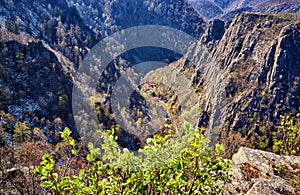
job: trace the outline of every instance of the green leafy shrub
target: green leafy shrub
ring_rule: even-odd
[[[228,172],[230,169],[230,163],[219,156],[225,148],[218,144],[214,148],[208,147],[208,141],[200,134],[198,129],[192,128],[187,122],[183,127],[185,134],[179,139],[171,139],[175,135],[171,132],[164,137],[156,136],[147,140],[147,145],[138,151],[143,155],[136,156],[126,149],[121,150],[116,142],[117,137],[114,135],[114,131],[108,131],[102,134],[103,143],[101,149],[95,147],[90,143],[88,147],[90,151],[86,158],[90,165],[85,169],[80,170],[78,175],[60,175],[56,170],[57,165],[51,155],[45,154],[40,166],[33,172],[42,179],[42,187],[56,194],[217,194],[222,191],[221,182],[228,182]],[[79,155],[76,151],[74,141],[70,136],[71,131],[67,129],[61,134],[64,141],[68,143],[72,146],[71,152],[73,156]],[[102,160],[97,159],[98,154],[102,154]],[[173,157],[168,160],[163,160],[167,157]]]
[[[295,119],[293,119],[289,116],[281,116],[281,123],[276,132],[273,133],[273,152],[278,153],[284,155],[300,155],[300,113],[298,114],[297,114]]]

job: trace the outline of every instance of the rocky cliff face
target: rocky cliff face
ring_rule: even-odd
[[[300,111],[299,97],[300,91],[299,84],[300,66],[299,49],[300,41],[299,37],[300,24],[298,15],[294,15],[289,17],[283,16],[262,15],[246,13],[235,17],[231,22],[226,25],[221,21],[214,21],[204,34],[198,47],[204,43],[207,45],[211,53],[211,59],[220,70],[223,79],[222,83],[226,83],[226,100],[227,108],[223,107],[220,111],[226,122],[224,124],[227,130],[240,131],[243,135],[257,139],[267,141],[271,136],[270,132],[274,131],[274,128],[278,123],[280,116],[288,114],[293,115]],[[199,99],[203,101],[202,108],[205,112],[201,114],[200,124],[206,124],[208,121],[206,115],[212,115],[209,117],[214,117],[213,110],[213,105],[217,104],[222,105],[222,100],[212,97],[207,97],[204,86],[203,93]],[[196,65],[196,71],[193,78],[195,84],[199,89],[204,81],[198,78],[200,75]],[[217,90],[216,95],[222,92]],[[190,69],[195,69],[191,65]],[[211,104],[206,104],[209,100]],[[194,56],[197,57],[197,51]],[[185,69],[190,66],[186,65]]]

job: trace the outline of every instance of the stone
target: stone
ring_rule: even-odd
[[[232,182],[225,185],[225,194],[236,194],[259,195],[268,195],[270,194],[274,195],[281,194],[300,194],[289,182],[288,180],[283,178],[278,171],[279,166],[292,174],[296,173],[299,174],[298,172],[300,165],[300,156],[282,156],[269,152],[243,147],[241,147],[237,153],[232,156],[231,163],[232,169],[231,173],[231,178]]]

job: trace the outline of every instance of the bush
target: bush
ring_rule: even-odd
[[[289,116],[281,116],[281,121],[280,125],[277,129],[277,131],[273,133],[273,152],[284,155],[300,155],[300,113],[298,114],[297,114],[295,119],[293,119]]]
[[[121,150],[116,142],[117,137],[114,136],[114,131],[108,131],[102,134],[103,143],[101,148],[95,148],[93,144],[89,144],[90,153],[86,157],[89,166],[85,169],[80,170],[78,175],[62,175],[57,172],[57,164],[52,156],[48,154],[44,155],[40,166],[33,172],[42,179],[42,187],[56,194],[217,194],[222,191],[221,182],[228,182],[228,172],[230,168],[230,163],[219,156],[225,148],[217,144],[215,148],[208,147],[208,141],[200,134],[198,129],[192,128],[186,123],[183,128],[185,134],[181,138],[174,141],[172,131],[164,137],[156,136],[147,140],[147,145],[138,151],[143,155],[137,156],[125,149]],[[71,132],[67,129],[61,134],[64,141],[71,146],[70,153],[75,158],[78,154],[74,140],[70,136]],[[161,161],[168,155],[174,157],[167,161]],[[102,160],[97,159],[98,154],[102,154]]]

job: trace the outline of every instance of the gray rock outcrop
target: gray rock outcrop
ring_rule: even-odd
[[[269,152],[242,147],[232,158],[231,162],[232,168],[231,177],[232,183],[226,185],[226,193],[238,194],[257,195],[261,195],[280,194],[289,195],[300,194],[298,185],[298,191],[295,187],[297,185],[297,177],[300,177],[300,156],[282,156]]]

